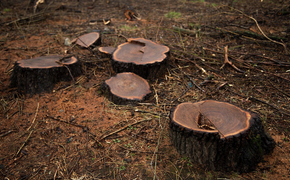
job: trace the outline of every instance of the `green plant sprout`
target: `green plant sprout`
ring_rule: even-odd
[[[168,18],[173,19],[173,18],[177,19],[181,17],[181,13],[179,12],[171,11],[167,13],[164,15],[167,19]]]
[[[129,129],[133,130],[136,130],[137,128],[132,126],[128,126],[127,130],[131,130]]]
[[[120,165],[120,171],[125,170],[126,170],[126,167],[122,165],[121,167]]]
[[[205,0],[191,0],[191,2],[205,2]]]
[[[124,145],[124,146],[128,148],[132,148],[134,146],[129,143]]]
[[[131,27],[131,26],[126,25],[122,25],[121,27],[120,25],[120,29],[127,31],[134,31],[138,28],[135,26]]]
[[[122,141],[120,140],[117,138],[118,139],[114,139],[113,142],[116,143],[120,143]]]

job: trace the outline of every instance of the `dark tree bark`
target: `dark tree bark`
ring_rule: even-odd
[[[243,110],[229,103],[210,100],[208,100],[195,103],[181,103],[171,110],[170,119],[170,136],[174,146],[180,154],[188,157],[195,163],[206,169],[211,170],[230,171],[247,172],[253,170],[258,163],[262,161],[264,154],[271,153],[275,146],[275,142],[270,135],[265,132],[261,121],[256,114]]]
[[[166,68],[168,59],[169,49],[168,47],[163,45],[157,44],[149,40],[141,38],[130,38],[127,42],[122,44],[118,46],[112,55],[112,66],[113,70],[117,73],[124,72],[132,72],[146,79],[155,80],[159,76],[164,75]]]
[[[71,81],[72,79],[70,71],[73,77],[80,76],[82,72],[81,63],[74,57],[64,58],[63,56],[55,55],[51,55],[49,56],[44,56],[31,59],[20,60],[15,62],[14,69],[12,75],[10,79],[10,87],[17,87],[18,92],[22,94],[34,94],[44,92],[50,92],[53,88],[56,83],[62,81]]]
[[[113,77],[105,81],[101,87],[101,89],[102,93],[106,94],[109,100],[115,103],[116,104],[133,104],[133,105],[139,102],[143,102],[144,100],[148,99],[151,94],[151,92],[149,84],[146,80],[139,76],[133,73],[129,72],[124,72],[126,73],[120,73]]]

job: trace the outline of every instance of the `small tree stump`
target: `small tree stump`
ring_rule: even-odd
[[[259,162],[263,159],[263,155],[272,152],[275,146],[275,143],[271,136],[264,132],[264,129],[260,119],[256,114],[243,110],[229,103],[210,100],[193,103],[189,102],[180,104],[171,110],[170,117],[170,128],[169,133],[174,146],[180,154],[186,156],[196,163],[209,170],[231,171],[246,172],[253,170]]]
[[[109,57],[110,58],[111,57],[113,52],[114,52],[116,48],[110,46],[108,47],[99,47],[98,51],[99,49],[99,51],[102,55],[102,57]]]
[[[101,91],[108,96],[108,99],[116,104],[136,104],[137,102],[141,102],[145,100],[150,96],[151,92],[149,84],[146,80],[139,76],[133,73],[129,72],[123,72],[125,73],[120,73],[113,77],[105,81],[101,87]]]
[[[101,37],[99,32],[90,32],[92,33],[88,33],[81,36],[73,40],[72,39],[72,43],[75,43],[81,46],[82,47],[87,48],[91,46],[96,46],[101,44]]]
[[[64,58],[63,56],[55,55],[51,55],[49,56],[44,56],[31,59],[20,60],[15,62],[14,69],[12,75],[10,79],[10,87],[17,87],[19,93],[26,94],[34,94],[43,92],[47,92],[51,91],[56,83],[62,81],[71,81],[72,79],[71,75],[66,67],[68,67],[73,77],[79,76],[82,72],[81,63],[74,57]],[[59,61],[66,66],[62,66],[61,64],[57,63]]]
[[[146,79],[150,79],[154,80],[158,76],[163,75],[166,69],[168,56],[169,52],[169,48],[166,46],[154,43],[152,41],[141,38],[129,38],[127,42],[122,44],[117,47],[112,56],[112,66],[113,70],[117,73],[124,72],[133,72],[138,75]]]

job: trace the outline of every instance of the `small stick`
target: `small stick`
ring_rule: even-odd
[[[119,147],[125,150],[132,152],[145,153],[150,154],[155,152],[147,151],[142,151],[130,149],[123,147],[119,145],[118,144]],[[155,153],[158,154],[162,154],[164,153],[158,152]]]
[[[188,89],[189,91],[191,87],[189,85],[188,88],[179,96],[175,99],[170,102],[173,103],[183,96],[187,91],[188,93]]]
[[[139,121],[136,122],[123,127],[107,135],[106,135],[99,139],[99,141],[100,141],[110,136],[123,130],[130,126],[132,126],[142,122],[152,120],[151,118],[147,119],[146,119]]]
[[[105,104],[105,100],[106,98],[104,96],[102,109],[100,115],[100,119],[103,119],[102,116],[104,110]]]
[[[290,97],[290,95],[276,87],[268,78],[268,82],[277,90],[281,93],[287,96],[288,97]]]
[[[12,162],[8,163],[6,167],[7,167],[14,163],[23,157],[23,155],[22,153],[19,157],[15,158],[14,158]],[[3,173],[1,172],[0,170],[1,174]],[[7,180],[9,180],[8,178]]]
[[[73,85],[74,95],[74,101],[76,99],[75,90],[75,81],[73,76],[70,70],[67,66],[68,65],[66,65],[61,61],[65,61],[63,60],[72,56],[66,56],[68,57],[64,57],[59,60],[55,61],[57,63],[61,65],[62,66],[66,67],[66,68],[68,71],[73,81]]]
[[[282,43],[271,39],[263,32],[258,23],[256,19],[248,15],[247,15],[241,11],[233,8],[230,9],[232,9],[251,19],[255,22],[259,30],[265,38],[274,43],[279,44],[283,46],[286,54],[288,54],[287,48],[285,44],[286,43]]]
[[[0,135],[0,137],[3,137],[15,131],[16,130],[9,130],[9,131]]]
[[[39,103],[38,101],[36,112],[33,120],[30,126],[27,130],[28,132],[34,123],[38,113],[39,107]]]
[[[154,88],[156,87],[153,87],[155,94],[154,96],[156,100],[156,104],[158,107],[158,93],[156,89]]]
[[[4,72],[7,73],[7,69],[10,65],[11,60],[10,55],[9,53],[8,59],[8,63],[6,67]]]
[[[226,46],[224,47],[225,53],[225,59],[224,64],[219,68],[222,69],[223,69],[226,63],[227,64],[228,63],[230,65],[235,69],[240,72],[244,73],[245,72],[236,67],[233,63],[228,60],[228,46]]]
[[[88,132],[88,134],[90,134],[93,139],[102,146],[104,146],[96,139],[94,134],[90,132],[87,126],[83,126],[78,124],[74,124],[60,119],[47,115],[46,115],[47,117],[53,120],[68,124],[73,126],[82,128],[84,132]]]
[[[125,36],[121,34],[110,34],[110,36],[114,36],[121,37],[127,40],[126,41],[129,39]]]
[[[18,155],[25,145],[31,136],[31,135],[34,131],[35,128],[38,124],[38,121],[34,127],[34,129],[31,130],[29,135],[28,136],[25,141],[19,149],[15,155],[16,157]]]
[[[186,75],[195,86],[203,92],[206,92],[199,86],[198,86],[196,82],[188,75],[184,72],[183,71],[184,75]]]
[[[272,104],[266,102],[257,98],[250,96],[249,97],[235,92],[227,88],[226,90],[235,94],[241,97],[248,99],[257,101],[265,104],[277,110],[281,113],[290,117],[290,113],[284,110],[283,110],[276,106]]]
[[[162,128],[158,138],[157,144],[153,155],[151,161],[151,163],[150,164],[153,171],[154,176],[153,177],[154,180],[155,180],[155,178],[159,179],[156,174],[157,160],[157,154],[155,153],[158,153],[160,143],[161,139],[161,136],[164,130],[165,126],[165,125],[167,121],[165,119],[164,123],[163,128]],[[154,171],[152,165],[153,163],[154,155],[155,157]]]
[[[75,124],[68,122],[65,121],[51,116],[47,115],[46,114],[47,117],[53,120],[65,123],[71,125],[82,128],[84,128],[86,127],[78,124]]]
[[[80,155],[77,160],[71,168],[69,172],[69,175],[71,175],[75,167],[78,163],[81,157],[81,155]]]
[[[160,26],[163,20],[163,16],[158,26],[158,27],[156,35],[156,43],[158,41],[158,37]]]

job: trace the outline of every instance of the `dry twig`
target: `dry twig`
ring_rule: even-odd
[[[272,42],[283,46],[286,54],[288,54],[287,48],[285,43],[283,43],[273,40],[266,35],[262,30],[259,25],[256,19],[246,14],[239,10],[235,9],[231,7],[231,9],[232,9],[251,19],[254,21],[259,30],[265,38]]]
[[[156,42],[158,42],[158,37],[160,26],[163,20],[163,16],[158,26],[158,27],[156,35]]]
[[[73,81],[73,85],[74,95],[74,101],[76,96],[75,93],[75,80],[70,70],[67,65],[64,64],[63,61],[65,62],[65,59],[72,57],[74,55],[70,55],[65,57],[64,57],[59,60],[55,61],[56,63],[60,64],[60,65],[65,67],[68,71]]]
[[[232,62],[228,60],[228,46],[226,46],[224,47],[225,53],[225,59],[224,64],[219,68],[222,69],[223,69],[226,64],[229,64],[230,65],[235,69],[240,72],[244,73],[245,72],[241,70],[235,66]]]
[[[39,107],[39,103],[38,101],[37,107],[34,118],[30,126],[27,130],[28,132],[34,123],[38,113]]]
[[[271,104],[257,98],[250,96],[249,97],[235,92],[227,88],[226,90],[231,92],[237,95],[246,99],[257,101],[267,105],[277,110],[281,113],[290,117],[290,113],[281,109],[275,105]]]
[[[28,136],[22,145],[14,156],[14,157],[18,155],[21,151],[31,136],[31,135],[34,131],[37,125],[38,125],[38,121],[34,127],[35,128],[31,130]]]
[[[125,126],[113,132],[109,133],[109,134],[104,136],[99,139],[99,141],[100,141],[110,136],[123,130],[127,128],[128,127],[138,124],[142,122],[152,120],[151,118],[147,119],[146,119],[139,121],[133,123]]]

